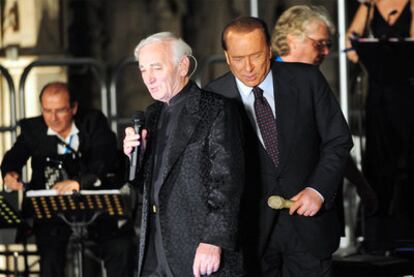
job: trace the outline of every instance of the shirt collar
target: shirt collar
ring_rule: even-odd
[[[68,136],[68,138],[73,135],[77,135],[79,132],[79,130],[76,125],[75,122],[72,122],[71,130]],[[64,141],[66,141],[64,140],[66,139],[59,135],[59,134],[49,127],[48,126],[47,135],[54,135],[60,138]]]
[[[270,70],[263,81],[258,85],[263,91],[273,91],[273,80],[272,71]],[[252,91],[253,88],[247,86],[243,83],[237,78],[236,79],[237,86],[241,94],[247,97]]]
[[[190,90],[191,85],[191,81],[189,81],[182,89],[181,91],[171,98],[168,104],[166,105],[171,106],[172,106],[176,104],[181,102],[187,95]]]

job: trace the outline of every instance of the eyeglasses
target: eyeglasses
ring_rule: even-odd
[[[53,109],[43,109],[42,107],[42,113],[45,115],[51,115],[57,113],[55,114],[63,115],[68,113],[71,112],[72,108],[68,107],[63,107],[65,108]]]
[[[317,40],[312,38],[308,36],[305,36],[312,41],[316,49],[320,51],[324,49],[325,48],[330,49],[332,46],[332,41],[328,39],[329,40]]]

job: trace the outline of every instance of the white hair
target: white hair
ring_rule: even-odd
[[[184,56],[192,57],[192,50],[190,46],[180,38],[174,34],[170,32],[161,32],[149,36],[141,40],[135,49],[134,54],[137,61],[139,62],[139,53],[143,47],[151,44],[165,42],[171,42],[171,46],[172,56],[174,64],[178,64]]]

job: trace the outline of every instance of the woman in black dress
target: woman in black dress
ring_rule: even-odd
[[[409,67],[384,68],[380,70],[375,66],[365,64],[369,74],[369,88],[367,97],[365,114],[366,140],[365,155],[363,161],[363,170],[367,179],[377,193],[379,202],[379,209],[376,215],[367,219],[366,239],[368,251],[385,250],[391,250],[399,247],[399,242],[403,240],[410,240],[414,242],[414,206],[410,204],[414,192],[414,73],[414,59]],[[348,31],[348,36],[372,36],[379,39],[385,46],[388,38],[414,38],[414,0],[376,0],[360,5]],[[350,51],[347,57],[355,63],[359,59],[355,51]],[[391,57],[380,56],[375,58],[382,61]]]

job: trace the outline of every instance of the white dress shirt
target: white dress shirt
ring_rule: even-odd
[[[53,130],[49,127],[47,131],[47,135],[53,135],[58,137],[63,141],[65,142],[72,148],[76,151],[78,151],[79,147],[79,134],[78,136],[79,131],[74,122],[73,121],[71,128],[71,130],[69,134],[66,138],[64,138],[58,134]],[[61,155],[64,154],[70,153],[70,150],[65,146],[61,144],[57,144],[57,153]]]
[[[236,83],[242,99],[245,109],[247,112],[249,119],[254,127],[257,135],[263,146],[264,146],[264,142],[257,123],[254,107],[254,102],[255,98],[252,89],[254,88],[244,85],[240,80],[236,78]],[[270,106],[275,117],[276,118],[275,102],[273,84],[273,77],[271,71],[269,72],[263,81],[258,85],[263,91],[263,95],[266,99]]]

